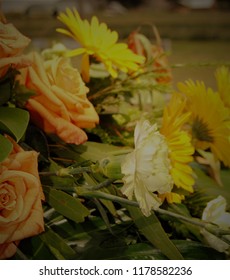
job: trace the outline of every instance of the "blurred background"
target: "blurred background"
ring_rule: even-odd
[[[0,0],[0,7],[9,22],[12,22],[20,32],[32,39],[30,47],[39,50],[51,46],[52,42],[61,41],[71,48],[76,47],[76,42],[59,34],[54,30],[62,24],[56,18],[57,14],[63,11],[68,7],[75,7],[83,18],[91,19],[92,15],[96,15],[100,21],[106,22],[110,29],[118,31],[121,40],[126,40],[128,35],[134,30],[138,28],[154,43],[156,39],[153,32],[152,25],[156,26],[162,39],[162,44],[169,57],[169,62],[173,67],[173,74],[175,86],[178,81],[183,81],[189,78],[196,80],[204,80],[206,84],[215,88],[214,72],[217,66],[223,64],[230,65],[230,0],[118,0],[114,1],[110,0]]]

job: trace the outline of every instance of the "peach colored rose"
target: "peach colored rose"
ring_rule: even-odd
[[[8,258],[14,255],[16,251],[18,242],[25,238],[39,234],[44,230],[43,211],[41,201],[44,197],[39,177],[37,162],[38,153],[34,151],[25,151],[17,144],[12,140],[11,140],[14,146],[13,150],[9,156],[5,160],[0,163],[0,259]]]
[[[27,66],[29,62],[26,58],[26,56],[22,55],[22,52],[25,48],[30,42],[30,39],[23,35],[15,28],[13,24],[9,23],[7,23],[2,14],[0,18],[0,77],[4,76],[10,66],[14,67],[14,68],[18,69],[25,66],[26,64]]]
[[[61,57],[45,62],[39,54],[35,52],[28,54],[33,64],[26,68],[22,69],[20,80],[26,87],[35,91],[37,95],[29,99],[26,106],[30,113],[32,121],[46,132],[56,134],[63,140],[68,143],[80,144],[85,142],[87,139],[87,134],[80,128],[92,128],[99,122],[99,118],[93,106],[89,101],[86,96],[88,89],[82,80],[78,70],[72,67],[68,59]]]
[[[13,256],[16,252],[17,248],[17,243],[19,242],[13,243],[15,242],[10,242],[8,243],[0,244],[0,260],[7,259]]]

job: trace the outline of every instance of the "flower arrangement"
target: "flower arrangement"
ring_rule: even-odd
[[[207,88],[204,82],[190,80],[179,83],[177,88],[173,89],[171,69],[155,28],[153,29],[158,39],[155,45],[139,31],[132,32],[125,42],[120,42],[118,33],[111,30],[94,16],[91,21],[83,20],[76,10],[67,9],[56,17],[64,26],[58,32],[76,41],[76,48],[70,51],[64,44],[58,43],[40,52],[33,51],[26,54],[25,48],[31,42],[1,15],[0,22],[0,147],[0,259],[218,259],[229,259],[230,247],[230,198],[229,194],[230,162],[230,72],[227,66],[220,65],[215,72],[217,89]],[[80,64],[76,64],[74,58],[80,58]]]

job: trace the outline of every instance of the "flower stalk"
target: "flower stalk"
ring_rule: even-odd
[[[163,209],[159,208],[153,211],[156,212],[160,214],[167,215],[174,218],[187,222],[194,225],[205,229],[211,233],[219,237],[222,236],[228,235],[230,234],[230,230],[225,230],[209,222],[203,221],[198,219],[186,217],[182,215]],[[84,197],[91,198],[96,198],[105,199],[122,204],[126,204],[127,205],[136,207],[140,207],[138,202],[114,195],[106,193],[99,191],[85,191],[81,189],[79,194]]]
[[[67,167],[69,168],[62,168],[56,171],[48,171],[40,172],[39,175],[42,176],[50,176],[65,177],[72,176],[78,174],[85,173],[83,172],[91,173],[93,172],[91,167],[79,167],[75,168],[69,167],[71,168]]]

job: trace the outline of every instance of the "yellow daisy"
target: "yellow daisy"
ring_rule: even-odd
[[[181,92],[187,98],[186,107],[187,111],[191,113],[190,122],[191,128],[191,132],[193,139],[194,144],[196,148],[205,150],[207,149],[211,149],[211,152],[221,161],[227,166],[230,166],[230,125],[229,114],[228,110],[224,105],[221,99],[219,94],[215,93],[210,87],[208,90],[203,82],[194,82],[190,80],[185,83],[179,83],[178,87]]]
[[[184,124],[189,120],[190,113],[184,113],[185,101],[178,94],[173,94],[169,104],[165,107],[163,115],[162,125],[160,131],[160,133],[164,135],[169,148],[169,157],[171,164],[171,173],[174,183],[177,187],[185,189],[189,192],[193,192],[194,181],[192,168],[188,165],[193,161],[193,157],[194,149],[191,143],[191,138],[187,132],[183,128]],[[170,195],[170,201],[175,197],[178,202],[178,195],[175,196]]]
[[[133,53],[128,47],[128,45],[124,43],[117,43],[118,39],[118,33],[109,29],[105,23],[99,23],[97,17],[93,16],[91,20],[91,23],[86,20],[82,20],[76,9],[71,10],[66,8],[66,13],[59,13],[58,19],[67,26],[68,29],[58,28],[57,31],[73,38],[82,46],[70,51],[66,54],[70,57],[72,56],[83,55],[82,60],[82,74],[85,81],[89,81],[89,56],[93,56],[98,61],[104,63],[107,70],[114,79],[118,74],[118,69],[124,72],[137,71],[140,63],[144,63],[144,57]]]
[[[217,69],[215,75],[217,83],[218,91],[225,106],[229,108],[230,110],[230,74],[229,70],[226,66],[222,66]]]

